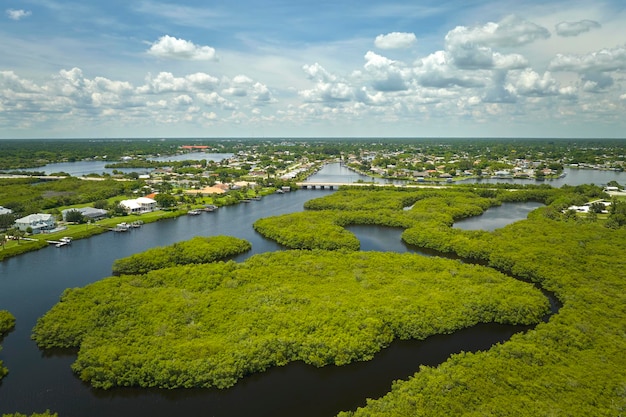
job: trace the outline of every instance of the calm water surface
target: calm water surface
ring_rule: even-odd
[[[56,163],[30,169],[30,171],[39,171],[43,172],[47,175],[54,173],[64,172],[72,176],[82,176],[90,174],[104,174],[102,173],[112,174],[115,168],[106,168],[105,165],[117,162],[119,161],[77,161],[73,162]],[[229,153],[213,153],[196,152],[192,153],[152,158],[151,160],[158,161],[171,161],[194,160],[200,160],[205,159],[208,161],[214,161],[218,162],[226,158],[229,158],[233,155]],[[126,173],[135,172],[140,174],[145,173],[149,173],[152,169],[134,168],[120,168],[116,170]]]
[[[253,230],[252,223],[259,218],[302,210],[305,201],[332,193],[324,190],[303,190],[295,192],[264,197],[261,201],[222,208],[212,213],[161,221],[124,234],[107,233],[73,243],[71,247],[59,248],[52,247],[0,262],[0,308],[10,310],[17,317],[17,327],[3,339],[0,358],[11,372],[0,384],[0,414],[18,412],[29,413],[50,409],[63,417],[78,416],[194,415],[227,416],[331,416],[342,410],[352,409],[365,404],[365,398],[381,396],[390,389],[392,380],[407,377],[417,371],[420,364],[437,365],[454,352],[486,349],[525,328],[515,326],[481,325],[449,335],[434,336],[422,342],[414,341],[396,342],[376,356],[374,360],[341,367],[329,366],[318,369],[298,362],[245,378],[234,387],[226,390],[160,390],[132,389],[94,390],[76,378],[69,368],[76,355],[70,351],[41,351],[30,339],[30,333],[37,320],[56,303],[65,288],[83,286],[110,275],[113,260],[157,246],[167,245],[196,236],[228,235],[250,240],[253,250],[236,258],[239,262],[254,254],[283,249],[279,245],[262,237]],[[353,226],[349,229],[361,240],[362,250],[379,250],[401,252],[417,252],[400,242],[401,229]],[[340,166],[329,166],[325,175],[335,175]]]
[[[500,206],[491,207],[482,215],[468,218],[457,221],[454,225],[454,227],[465,230],[482,230],[491,231],[505,226],[520,219],[525,219],[529,212],[544,205],[537,202],[525,202],[523,203],[504,203]]]

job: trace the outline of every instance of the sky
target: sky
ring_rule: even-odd
[[[0,138],[291,137],[567,137],[626,138],[626,2],[622,0],[499,0],[392,0],[388,1],[318,0],[163,1],[151,0],[1,0],[0,21]]]

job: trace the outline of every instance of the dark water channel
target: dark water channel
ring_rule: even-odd
[[[11,311],[17,318],[17,328],[3,339],[0,359],[11,372],[0,384],[0,414],[17,412],[30,413],[51,409],[62,417],[81,416],[132,416],[141,415],[162,416],[185,415],[228,416],[332,416],[342,410],[352,409],[365,404],[366,397],[378,397],[389,391],[393,380],[407,377],[416,372],[421,364],[437,365],[454,352],[484,350],[520,331],[526,327],[483,324],[448,335],[433,336],[425,341],[398,341],[378,354],[374,360],[341,367],[330,366],[317,368],[300,363],[294,363],[245,378],[234,387],[224,390],[199,389],[183,390],[124,389],[96,390],[79,380],[69,369],[76,353],[69,351],[41,351],[29,337],[37,319],[56,303],[65,288],[83,286],[110,275],[113,260],[157,246],[167,245],[199,235],[228,235],[248,239],[252,244],[252,251],[235,259],[241,261],[254,254],[283,249],[279,245],[260,236],[252,228],[252,223],[259,218],[302,210],[305,201],[328,194],[333,191],[315,190],[302,191],[269,196],[253,203],[221,208],[215,212],[194,216],[187,216],[146,225],[129,233],[107,233],[84,240],[75,241],[70,247],[60,248],[51,247],[0,262],[0,308]],[[362,250],[379,250],[401,252],[417,252],[400,241],[401,229],[369,227],[350,227],[361,241]]]

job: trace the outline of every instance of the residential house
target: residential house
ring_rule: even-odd
[[[54,229],[56,224],[54,216],[51,214],[38,213],[36,214],[32,214],[22,218],[15,220],[15,227],[22,231],[26,232],[30,228],[33,234],[35,234]]]
[[[122,200],[120,204],[128,214],[140,214],[155,211],[157,205],[156,201],[150,198],[144,197],[140,197],[136,199]]]
[[[13,210],[0,206],[0,215],[11,214]]]
[[[98,220],[106,217],[108,213],[106,210],[89,207],[83,207],[81,208],[73,208],[64,210],[61,212],[64,221],[67,221],[67,214],[71,211],[77,211],[81,213],[86,219],[91,220]]]

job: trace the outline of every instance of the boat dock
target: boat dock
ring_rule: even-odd
[[[57,247],[62,247],[68,245],[70,245],[72,241],[72,238],[70,237],[63,237],[57,241],[49,240],[45,241],[50,244],[54,244]]]

